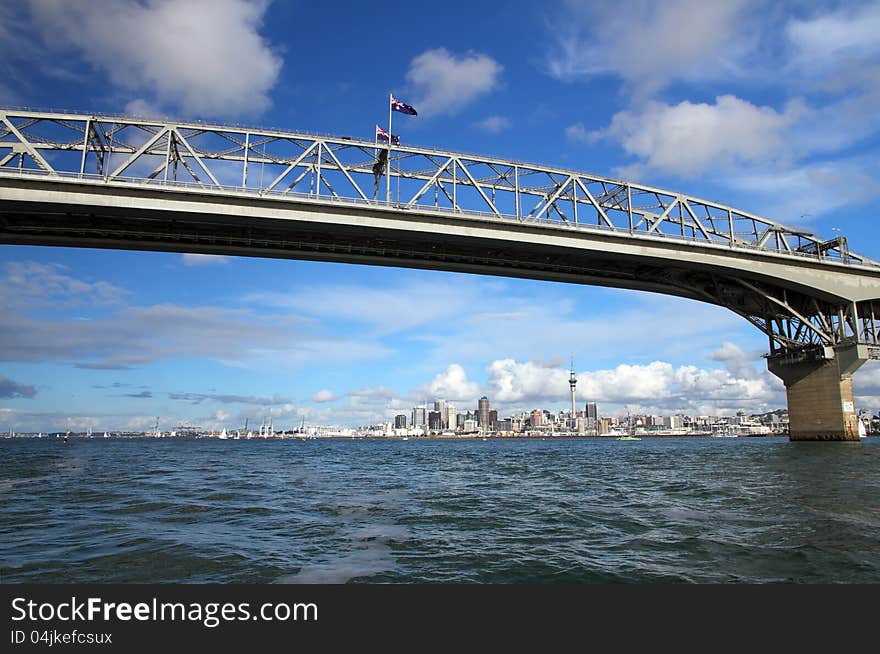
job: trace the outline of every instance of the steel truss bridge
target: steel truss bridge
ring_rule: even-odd
[[[832,357],[834,347],[857,345],[862,358],[880,358],[880,263],[851,251],[844,235],[829,239],[724,205],[667,190],[559,168],[422,148],[386,145],[352,138],[157,119],[0,109],[0,243],[141,249],[311,259],[471,272],[648,290],[726,306],[763,331],[770,341],[770,358]]]

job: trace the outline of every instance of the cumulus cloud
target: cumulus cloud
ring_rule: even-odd
[[[33,398],[37,392],[34,387],[18,383],[4,376],[0,375],[0,398]]]
[[[467,375],[463,367],[458,364],[450,364],[446,370],[438,374],[429,382],[413,390],[410,396],[417,399],[429,399],[440,398],[452,401],[469,402],[474,402],[481,396],[480,385],[467,379]]]
[[[31,5],[35,25],[50,45],[74,47],[94,68],[104,71],[115,85],[139,93],[152,93],[160,104],[176,107],[189,114],[236,116],[260,113],[270,105],[269,93],[276,81],[282,64],[281,59],[259,32],[268,3],[261,0],[194,0],[182,3],[171,0],[93,0],[89,2],[68,2],[64,0],[32,0]]]
[[[552,21],[553,46],[546,57],[551,76],[564,80],[607,74],[617,75],[625,80],[627,91],[641,97],[649,96],[676,79],[713,78],[734,74],[740,67],[740,60],[747,51],[746,44],[751,43],[747,8],[753,3],[748,0],[731,0],[723,2],[705,2],[701,0],[670,0],[660,3],[649,0],[611,0],[600,2],[583,2],[572,0],[565,3],[560,19]]]
[[[411,61],[406,77],[409,83],[415,88],[417,108],[422,115],[443,114],[454,114],[481,96],[486,94],[497,87],[503,67],[488,55],[472,52],[462,56],[457,56],[442,48],[426,51]]]
[[[639,158],[643,168],[691,177],[711,169],[730,168],[736,164],[762,162],[774,159],[787,150],[784,137],[786,128],[793,124],[800,112],[800,104],[792,103],[782,114],[768,106],[758,106],[731,95],[716,97],[715,104],[684,101],[674,106],[655,101],[646,103],[636,110],[626,110],[615,114],[609,127],[591,136],[606,138],[619,143],[626,152]]]
[[[707,359],[722,362],[727,370],[732,376],[745,379],[755,379],[758,375],[753,362],[761,359],[761,352],[755,352],[747,353],[731,342],[724,341],[721,346],[709,355]]]
[[[668,362],[655,361],[648,364],[621,364],[612,369],[578,373],[577,393],[579,398],[614,405],[633,404],[665,411],[705,412],[707,406],[718,412],[736,408],[759,409],[774,408],[784,401],[780,383],[768,373],[737,367],[739,375],[730,370],[706,369],[691,365],[675,366]],[[559,367],[550,368],[535,362],[520,362],[509,359],[494,361],[489,367],[488,391],[490,399],[518,409],[565,401],[568,397],[568,371]],[[742,357],[737,347],[727,343],[716,353],[728,360]]]

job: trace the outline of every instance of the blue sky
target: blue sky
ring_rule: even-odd
[[[174,3],[157,0],[76,3],[34,0],[0,6],[0,105],[151,114],[371,138],[375,123],[386,123],[388,90],[419,109],[419,116],[397,118],[394,131],[406,143],[548,164],[647,183],[715,200],[831,237],[838,228],[856,251],[880,260],[876,216],[880,143],[880,2],[644,1],[477,4],[337,3],[215,1]],[[271,414],[280,428],[306,422],[352,425],[388,420],[426,399],[444,397],[466,411],[485,393],[501,413],[566,406],[568,359],[574,354],[580,400],[595,399],[606,416],[633,410],[702,414],[784,407],[782,386],[764,370],[765,337],[735,315],[709,305],[644,293],[480,276],[323,263],[72,249],[1,246],[0,291],[5,305],[0,332],[0,421],[19,430],[146,428],[158,417],[168,427],[184,420],[207,427],[235,427]],[[880,409],[880,366],[868,363],[855,377],[858,407]]]

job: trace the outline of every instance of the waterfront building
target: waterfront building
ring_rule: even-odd
[[[419,406],[413,408],[412,413],[412,427],[421,427],[427,424],[427,415],[425,407],[417,407]]]
[[[407,416],[404,414],[399,414],[395,416],[394,425],[395,429],[407,428]]]
[[[541,426],[543,423],[543,418],[544,414],[542,410],[538,409],[534,409],[530,415],[530,426],[535,427]]]
[[[484,430],[488,430],[489,426],[489,401],[487,397],[483,395],[478,402],[479,426]]]
[[[477,420],[470,419],[466,419],[463,423],[463,429],[464,433],[473,433],[477,432],[478,428]]]
[[[447,404],[446,409],[446,413],[444,423],[444,427],[450,429],[454,430],[458,428],[457,419],[457,413],[456,408],[454,404]]]
[[[443,429],[442,418],[440,411],[430,411],[428,414],[428,423],[429,429],[438,431]]]
[[[439,413],[441,416],[441,422],[443,422],[443,426],[444,428],[448,426],[448,423],[446,422],[447,416],[446,407],[447,405],[445,399],[436,399],[434,402],[434,411]]]

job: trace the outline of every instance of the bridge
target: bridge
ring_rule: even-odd
[[[845,235],[827,239],[732,207],[672,191],[560,168],[438,150],[376,143],[355,138],[164,119],[0,109],[0,239],[1,243],[171,251],[332,261],[476,273],[643,290],[695,299],[730,309],[762,331],[769,340],[768,366],[787,386],[791,440],[858,440],[851,374],[869,358],[880,359],[880,264],[851,250]]]

